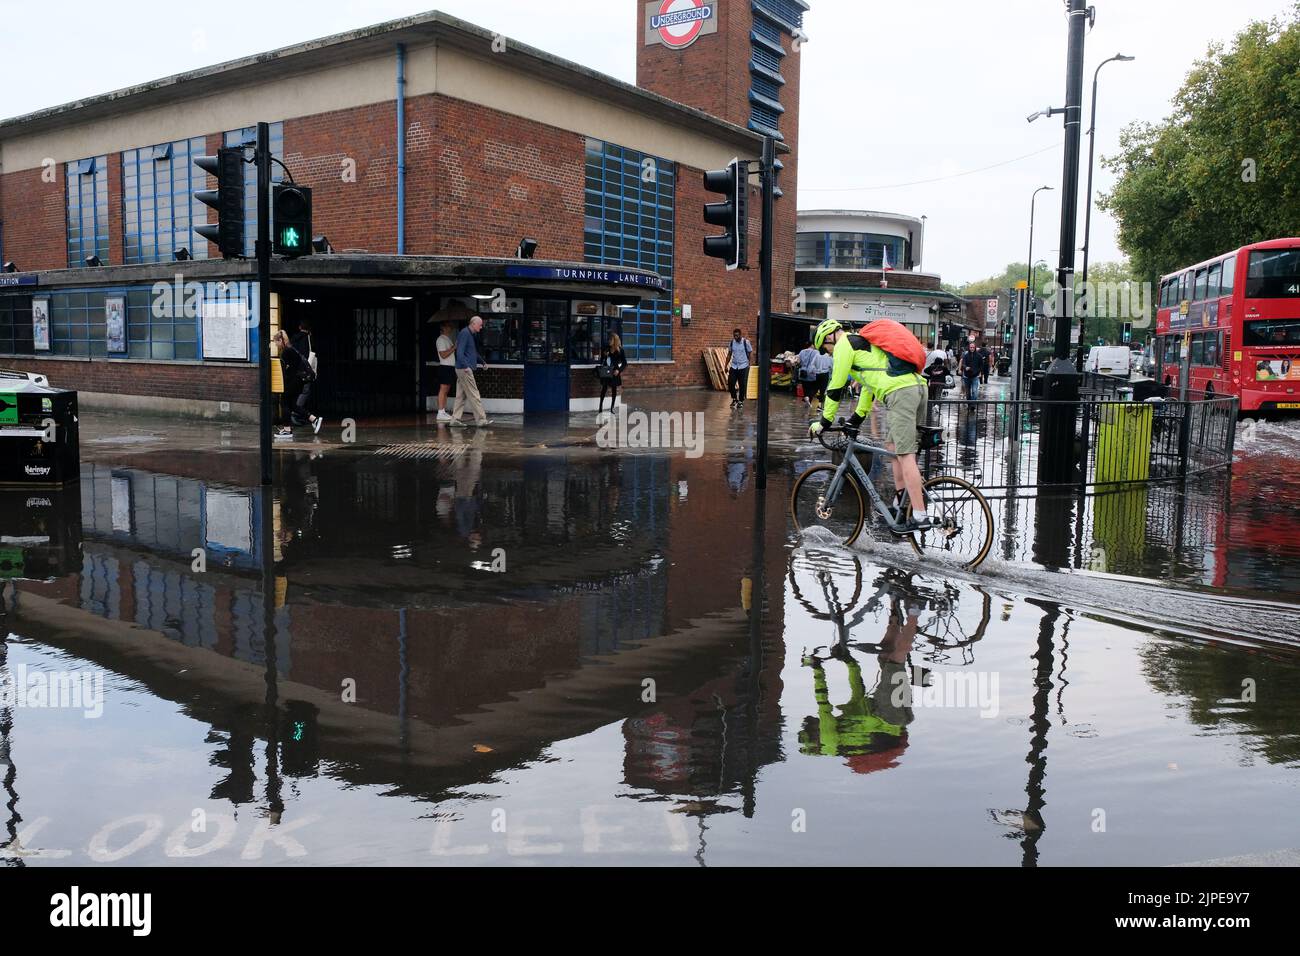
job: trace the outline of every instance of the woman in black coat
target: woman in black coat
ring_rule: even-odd
[[[316,377],[306,355],[293,345],[284,329],[277,333],[280,361],[284,386],[284,401],[288,411],[288,421],[283,421],[276,434],[281,437],[292,436],[291,424],[310,424],[314,432],[319,433],[323,420],[309,410],[312,383]]]
[[[617,402],[617,392],[621,382],[621,377],[628,364],[619,335],[612,334],[608,343],[604,349],[597,370],[601,385],[601,393],[598,405],[598,414],[602,409],[606,392],[612,392],[611,401],[611,412]]]

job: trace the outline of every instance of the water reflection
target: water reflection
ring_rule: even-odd
[[[333,808],[327,861],[347,862],[359,844],[412,855],[411,816],[465,828],[473,802],[554,812],[603,798],[701,863],[759,856],[808,863],[844,859],[843,833],[868,841],[878,860],[936,857],[961,844],[974,862],[1059,863],[1101,852],[1080,826],[1101,773],[1116,807],[1145,801],[1150,781],[1130,765],[1141,758],[1218,769],[1222,754],[1205,750],[1208,735],[1232,741],[1254,764],[1292,770],[1300,759],[1294,720],[1298,668],[1282,649],[1207,647],[1009,592],[997,575],[949,581],[934,568],[888,568],[832,544],[789,547],[781,487],[755,512],[752,483],[739,495],[719,470],[745,459],[493,454],[464,436],[433,448],[440,457],[412,461],[385,455],[287,456],[280,493],[87,463],[79,491],[46,503],[3,499],[21,581],[4,588],[5,634],[0,674],[16,655],[58,654],[124,675],[145,722],[114,716],[80,737],[105,744],[86,769],[102,786],[75,805],[90,816],[116,791],[120,805],[211,802],[287,826]],[[1065,500],[1065,542],[1029,539],[1026,549],[1103,549],[1120,569],[1155,560],[1190,571],[1194,542],[1227,526],[1189,495],[1179,521],[1154,490],[1100,501]],[[54,800],[39,776],[17,772],[14,710],[0,707],[0,765],[7,845]],[[883,791],[916,807],[916,822],[866,834],[862,803]],[[18,728],[28,754],[58,753],[68,738],[21,713]],[[168,740],[162,770],[97,772],[156,741]],[[1193,783],[1171,793],[1201,814],[1212,813],[1217,791]],[[815,808],[817,833],[791,834],[790,808]],[[1245,680],[1256,681],[1258,703],[1241,698]],[[478,844],[479,831],[459,830],[455,841]],[[570,848],[586,845],[583,834],[556,839]],[[1260,805],[1274,808],[1273,790],[1259,789]],[[87,842],[70,825],[67,846]]]

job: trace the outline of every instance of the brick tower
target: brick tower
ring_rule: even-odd
[[[791,292],[795,284],[794,257],[799,132],[800,42],[803,15],[810,5],[802,0],[635,0],[638,86],[759,133],[772,134],[791,151],[783,154],[778,146],[779,173],[774,235],[773,308],[789,312]],[[759,213],[752,216],[751,266],[757,267]],[[755,200],[750,209],[762,210]]]

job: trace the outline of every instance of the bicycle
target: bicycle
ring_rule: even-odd
[[[986,559],[993,542],[993,518],[990,506],[980,491],[972,483],[952,475],[938,475],[922,483],[929,513],[936,523],[932,530],[909,533],[903,530],[914,509],[905,490],[897,506],[887,503],[868,477],[873,457],[898,458],[896,452],[859,440],[856,433],[842,424],[823,429],[817,440],[830,451],[844,453],[840,463],[814,465],[797,478],[791,493],[791,512],[798,531],[822,526],[843,539],[844,546],[851,546],[862,533],[868,512],[867,500],[889,531],[900,537],[907,537],[919,557],[931,550],[960,559],[962,568],[973,571]],[[941,429],[921,426],[922,449],[936,448],[942,443]],[[832,445],[825,439],[834,433],[845,436]],[[859,452],[869,456],[866,469],[858,459]]]

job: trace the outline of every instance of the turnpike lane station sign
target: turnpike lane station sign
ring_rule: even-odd
[[[690,47],[700,36],[718,33],[717,0],[652,0],[645,5],[645,46],[658,44],[678,50]]]

